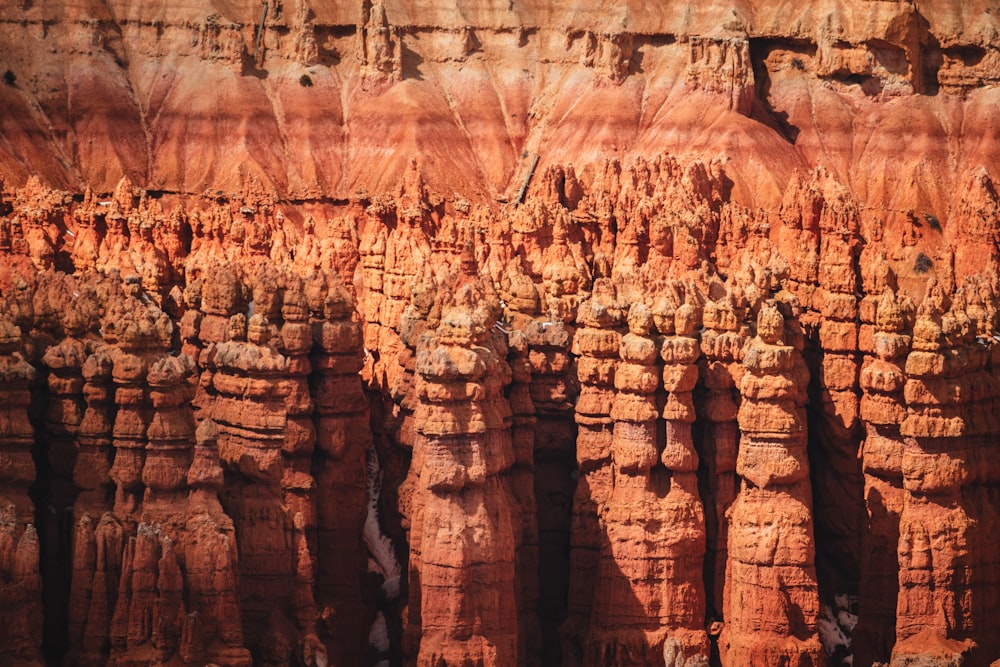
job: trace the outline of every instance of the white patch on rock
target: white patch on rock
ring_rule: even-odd
[[[390,648],[390,642],[386,620],[382,612],[379,612],[376,617],[371,627],[369,634],[369,646],[380,652],[387,652]]]
[[[366,453],[367,475],[367,488],[368,504],[363,533],[365,543],[368,550],[377,567],[376,571],[387,581],[394,577],[398,578],[402,571],[391,540],[383,533],[378,514],[379,500],[382,487],[382,474],[377,453],[372,445]],[[398,597],[398,583],[395,588]]]

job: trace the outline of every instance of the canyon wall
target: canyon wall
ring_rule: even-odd
[[[746,665],[989,665],[1000,657],[994,620],[1000,612],[1000,419],[1000,200],[994,180],[1000,160],[1000,12],[988,3],[879,1],[673,4],[328,2],[90,3],[22,0],[0,9],[0,602],[0,663],[24,665]]]

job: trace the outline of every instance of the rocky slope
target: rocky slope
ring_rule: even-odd
[[[5,664],[262,665],[988,665],[1000,655],[994,620],[1000,611],[998,400],[1000,396],[1000,200],[996,189],[1000,6],[962,2],[710,3],[701,5],[363,2],[85,3],[23,0],[0,9],[0,435],[4,465],[0,467],[0,661]]]

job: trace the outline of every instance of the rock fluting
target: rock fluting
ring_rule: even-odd
[[[75,664],[136,663],[148,659],[227,664],[389,660],[428,664],[469,659],[482,664],[657,664],[664,659],[695,665],[717,654],[724,665],[854,658],[902,663],[928,656],[976,665],[996,650],[988,633],[995,551],[972,527],[996,522],[991,502],[996,278],[947,248],[917,272],[875,233],[860,254],[849,250],[865,229],[835,221],[858,213],[826,174],[782,208],[776,244],[760,236],[753,213],[720,199],[709,218],[726,229],[691,235],[684,222],[625,229],[621,248],[589,213],[566,214],[566,180],[514,212],[508,227],[487,209],[434,202],[414,166],[407,184],[386,208],[371,208],[356,251],[317,252],[313,220],[298,238],[249,187],[244,196],[268,213],[253,233],[234,212],[253,208],[212,201],[171,214],[174,221],[213,220],[213,236],[173,250],[178,271],[147,280],[112,257],[127,252],[148,218],[165,215],[123,185],[119,196],[135,222],[86,241],[98,248],[80,271],[37,270],[38,252],[11,244],[3,285],[9,416],[10,570],[52,585],[44,599],[35,583],[9,590],[29,616],[45,610]],[[681,200],[707,173],[659,162],[626,169],[611,164],[601,184],[650,183],[646,198]],[[31,484],[45,501],[67,508],[69,515],[36,534]],[[957,235],[991,259],[990,237],[967,211]],[[31,193],[74,221],[78,210],[34,184]],[[600,209],[609,193],[575,183],[579,204]],[[40,655],[41,637],[26,630],[10,655]],[[857,442],[864,488],[844,476],[853,474],[843,443]],[[441,264],[420,269],[405,249],[415,243]],[[42,558],[42,545],[72,554],[68,570]],[[859,561],[831,569],[819,555],[820,547]],[[992,210],[994,191],[977,171],[983,203],[966,211]],[[838,461],[838,474],[810,473],[810,461]],[[844,503],[866,507],[867,522],[848,520]],[[805,254],[784,258],[790,239],[805,243]],[[54,248],[75,242],[56,224]],[[309,258],[306,269],[292,261],[291,244]],[[361,280],[345,287],[340,276],[355,267]],[[704,258],[724,255],[730,276]],[[863,423],[864,439],[852,441],[855,418]],[[85,199],[78,214],[93,219],[92,201]],[[488,238],[471,225],[499,226]]]
[[[34,524],[34,508],[27,490],[35,476],[31,452],[33,430],[27,414],[30,401],[29,384],[36,372],[18,350],[22,332],[8,320],[4,319],[0,321],[0,349],[4,399],[2,442],[4,462],[4,489],[2,529],[2,553],[3,599],[8,602],[4,606],[3,619],[7,639],[2,650],[6,660],[23,664],[41,664],[42,581],[39,571],[39,540]]]
[[[604,7],[594,3],[226,2],[207,10],[182,3],[52,2],[0,7],[0,659],[12,665],[664,665],[990,665],[1000,657],[998,398],[1000,394],[1000,201],[996,185],[1000,18],[977,3],[867,0]]]

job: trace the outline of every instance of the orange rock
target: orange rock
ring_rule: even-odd
[[[719,641],[726,664],[775,664],[782,660],[818,665],[823,661],[816,623],[819,607],[808,464],[805,455],[806,435],[804,397],[797,394],[773,398],[753,398],[745,392],[738,419],[742,434],[736,469],[743,478],[739,494],[729,511],[729,560],[726,577],[726,624]],[[766,302],[758,312],[757,335],[745,347],[743,363],[747,370],[741,383],[741,391],[748,386],[750,378],[778,378],[791,375],[800,353],[792,346],[782,344],[786,338],[786,320],[775,304]],[[779,413],[788,419],[775,420]],[[787,426],[773,428],[779,421]],[[759,414],[770,415],[761,421]]]
[[[423,665],[469,661],[475,664],[518,664],[515,570],[515,530],[512,524],[513,497],[502,476],[515,463],[510,433],[512,412],[501,392],[511,381],[511,372],[506,360],[506,342],[491,328],[498,315],[497,304],[485,298],[481,281],[463,270],[452,284],[442,288],[441,324],[423,335],[417,345],[418,402],[417,417],[419,445],[424,449],[419,494],[424,495],[419,562],[415,568],[411,558],[411,588],[420,587],[420,644],[415,663]],[[431,398],[431,392],[421,390],[421,384],[435,385],[451,379],[461,379],[482,384],[477,398],[448,397]],[[436,405],[462,406],[473,419],[433,421]],[[469,529],[454,530],[460,524]]]
[[[190,52],[176,53],[178,73],[193,63],[234,103],[233,149],[171,152],[168,146],[201,123],[176,104],[200,105],[181,73],[150,95],[70,94],[76,118],[96,99],[152,99],[172,113],[142,114],[135,146],[159,136],[157,160],[69,150],[76,199],[20,172],[30,165],[50,181],[68,183],[65,165],[25,153],[18,110],[37,93],[25,77],[0,92],[11,111],[0,166],[21,187],[0,193],[0,319],[20,328],[0,352],[10,381],[2,494],[14,509],[0,554],[31,584],[46,582],[45,658],[84,664],[162,662],[248,664],[250,647],[263,662],[411,662],[698,664],[719,641],[723,664],[821,661],[818,634],[831,662],[984,661],[996,654],[993,525],[997,383],[996,197],[989,138],[972,146],[959,128],[983,126],[990,93],[971,82],[990,73],[989,30],[966,26],[960,39],[943,32],[955,9],[881,3],[858,22],[850,2],[819,22],[799,11],[793,43],[780,36],[783,17],[761,5],[731,16],[710,5],[694,18],[630,11],[628,27],[595,27],[581,10],[516,6],[517,26],[491,10],[430,14],[418,30],[392,6],[308,10],[301,2],[292,13],[270,5],[254,60],[244,60],[256,10],[197,23]],[[120,20],[131,80],[141,81],[150,25],[169,40],[179,26],[176,11],[144,8]],[[475,68],[522,50],[553,85],[528,91]],[[51,125],[23,137],[63,136],[70,149],[92,130],[59,125],[59,108],[37,99]],[[316,92],[342,101],[323,128],[309,123]],[[924,138],[901,153],[881,129],[903,127]],[[282,169],[303,135],[310,136],[309,161]],[[524,182],[524,201],[502,207],[493,199]],[[63,29],[40,5],[23,20]],[[229,77],[250,66],[268,70],[266,96],[259,77]],[[35,590],[10,608],[34,619]],[[35,649],[40,643],[19,615],[11,622]],[[933,158],[942,145],[961,159]],[[555,40],[548,19],[565,22]],[[691,157],[665,155],[676,143]]]
[[[0,655],[17,664],[42,664],[42,581],[39,570],[40,564],[39,540],[34,524],[34,506],[28,494],[28,487],[35,475],[35,467],[31,457],[32,427],[27,417],[30,401],[28,385],[37,372],[21,355],[21,331],[6,319],[0,318],[0,377],[2,384],[0,403],[4,407],[0,414],[0,446],[4,459],[0,481],[3,495],[0,501],[0,592],[5,602],[0,616],[7,630],[0,646]]]

